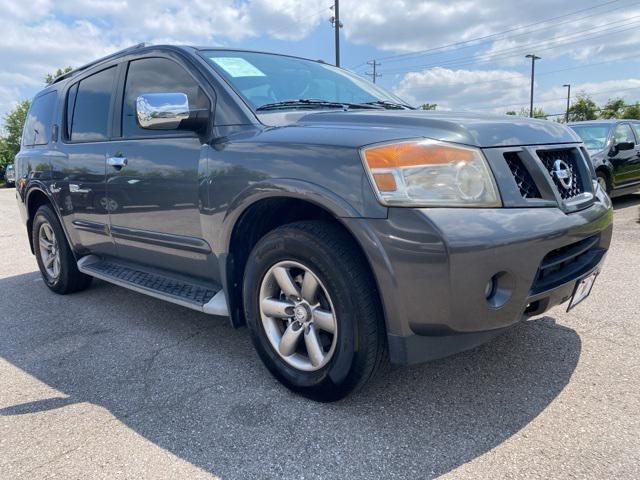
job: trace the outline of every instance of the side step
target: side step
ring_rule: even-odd
[[[151,296],[208,314],[222,316],[229,316],[224,290],[207,286],[200,285],[166,275],[161,273],[144,270],[140,267],[101,258],[93,255],[82,257],[77,263],[78,268],[81,272],[99,279]]]

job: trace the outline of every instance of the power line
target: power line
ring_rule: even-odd
[[[572,18],[555,24],[513,35],[508,35],[500,40],[511,40],[515,38],[550,29],[569,23],[573,23],[596,16],[602,15],[601,11],[592,14],[583,16],[578,18]],[[455,49],[456,51],[476,47],[483,44],[490,43],[489,41],[483,41],[460,47]],[[605,13],[610,14],[611,12],[636,5],[640,2],[636,2],[629,5],[625,5],[610,9]],[[439,52],[435,52],[436,53],[414,55],[416,56],[425,57],[441,54]],[[392,59],[387,62],[400,61],[405,59]],[[629,20],[627,18],[619,21]],[[603,25],[597,25],[596,28],[597,28]]]
[[[639,19],[632,22],[629,21],[633,19],[640,18],[640,14],[626,19],[600,25],[596,31],[592,30],[586,34],[578,33],[567,35],[533,45],[523,45],[495,51],[477,56],[467,56],[451,59],[446,61],[422,65],[407,66],[400,69],[392,69],[386,70],[382,73],[401,73],[411,71],[415,69],[425,69],[433,67],[455,67],[493,62],[498,59],[502,59],[519,56],[531,49],[538,51],[543,51],[570,44],[607,35],[611,35],[625,32],[629,30],[636,29],[640,23]],[[626,22],[624,25],[608,26],[622,22]],[[464,61],[468,59],[473,59],[475,60]]]
[[[542,71],[543,72],[536,72],[536,77],[550,75],[563,72],[591,67],[619,62],[640,57],[640,54],[635,54],[606,61],[598,62],[594,62],[576,66],[559,69]],[[495,83],[498,81],[506,79],[520,79],[525,80],[524,73],[517,75],[500,75],[499,78],[495,78],[487,80],[475,81],[472,83],[467,84],[459,82],[451,83],[439,83],[431,86],[434,87],[459,87],[472,86],[489,83]],[[478,70],[474,72],[487,72],[483,70]]]
[[[403,54],[392,55],[380,58],[380,60],[390,61],[399,61],[399,59],[411,58],[417,56],[421,56],[426,53],[433,52],[471,43],[496,37],[509,33],[545,23],[568,17],[584,12],[600,8],[617,2],[620,0],[612,0],[607,2],[590,7],[581,9],[558,16],[535,22],[522,26],[515,27],[507,30],[462,41],[447,44],[416,52],[411,52]],[[357,68],[365,64],[364,62],[351,68]],[[611,11],[618,9],[612,9]],[[576,19],[571,20],[575,21]]]

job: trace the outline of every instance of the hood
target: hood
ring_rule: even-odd
[[[380,141],[417,137],[423,137],[481,147],[497,147],[581,142],[580,138],[572,130],[561,124],[546,120],[540,120],[511,116],[412,110],[359,110],[345,111],[324,110],[315,112],[302,111],[269,113],[259,115],[260,120],[267,125],[276,126],[299,126],[348,129],[353,133],[357,130],[375,130],[379,133]]]

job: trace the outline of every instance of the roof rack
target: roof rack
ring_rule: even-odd
[[[150,44],[143,42],[137,44],[118,51],[103,57],[72,70],[55,78],[50,84],[54,84],[72,76],[80,72],[100,63],[110,59],[127,52],[148,46]]]

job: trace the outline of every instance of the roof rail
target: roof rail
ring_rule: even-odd
[[[54,84],[65,79],[75,75],[76,74],[93,66],[110,59],[127,52],[148,46],[150,44],[142,42],[135,45],[125,48],[86,64],[70,71],[55,78],[50,84]]]

